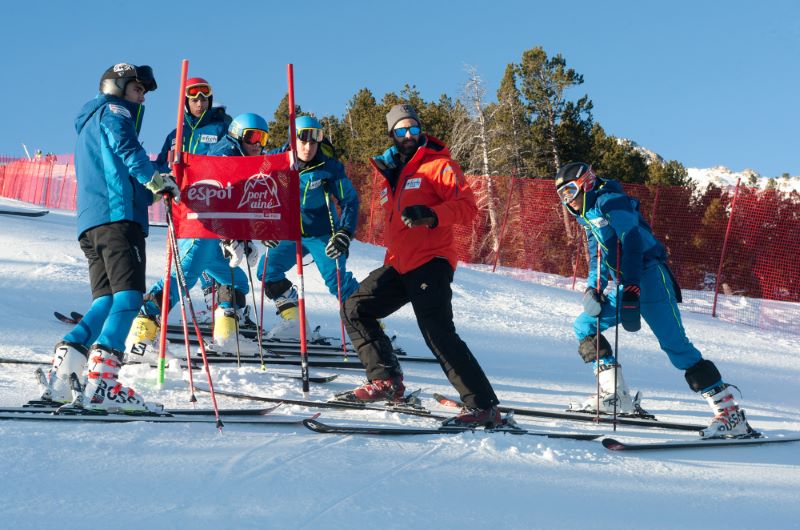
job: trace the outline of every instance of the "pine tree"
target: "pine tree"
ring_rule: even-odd
[[[273,119],[268,122],[269,130],[269,137],[267,145],[267,149],[272,149],[280,147],[287,143],[289,139],[288,94],[281,99],[273,115]],[[299,116],[302,112],[300,105],[295,104],[295,114]]]
[[[564,58],[559,54],[549,59],[543,48],[538,47],[524,51],[521,63],[515,67],[525,105],[532,120],[532,130],[535,143],[534,155],[536,159],[536,168],[539,173],[545,175],[554,175],[559,167],[567,161],[563,155],[564,149],[559,140],[559,126],[566,117],[572,124],[563,128],[562,135],[567,135],[567,141],[576,139],[566,133],[582,131],[588,135],[591,124],[591,101],[585,96],[571,103],[567,100],[566,91],[583,83],[583,76],[567,66]],[[589,120],[587,124],[580,123]]]
[[[498,174],[527,177],[533,176],[532,152],[529,120],[522,102],[520,93],[516,85],[516,77],[514,65],[509,63],[506,68],[505,73],[497,93],[497,103],[488,107],[487,112],[492,116],[491,125],[490,150],[495,160],[495,167]]]
[[[694,188],[694,183],[688,176],[686,168],[679,162],[675,160],[672,160],[661,163],[655,162],[648,165],[648,175],[647,184],[680,186]]]

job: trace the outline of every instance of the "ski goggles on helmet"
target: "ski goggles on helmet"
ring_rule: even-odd
[[[195,99],[202,96],[206,98],[210,97],[213,93],[210,85],[206,84],[197,84],[186,87],[186,97],[190,99]]]
[[[404,138],[409,131],[412,136],[418,136],[421,132],[421,127],[417,125],[418,126],[402,127],[393,129],[394,135],[399,138]]]
[[[259,144],[263,147],[265,147],[267,143],[269,136],[268,132],[258,129],[245,129],[242,134],[242,142],[249,144]]]
[[[576,198],[580,191],[580,187],[576,181],[571,181],[566,183],[557,189],[557,193],[560,199],[563,204],[567,204],[571,202]]]
[[[567,182],[561,186],[556,190],[560,199],[563,204],[567,204],[573,201],[581,191],[588,191],[594,188],[596,176],[592,169],[588,168],[578,179]]]
[[[310,128],[303,129],[299,129],[296,134],[298,139],[302,142],[306,143],[309,142],[314,142],[318,143],[321,142],[324,136],[324,133],[322,129]]]

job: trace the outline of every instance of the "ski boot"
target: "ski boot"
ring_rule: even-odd
[[[701,438],[747,438],[759,435],[748,425],[744,410],[740,409],[730,388],[737,388],[730,385],[723,383],[716,387],[701,394],[715,413],[715,415],[708,427],[700,432]]]
[[[67,413],[80,411],[147,414],[164,414],[162,405],[146,403],[142,396],[135,392],[132,388],[124,387],[118,380],[123,353],[95,343],[89,352],[88,375],[87,382],[82,389],[79,384],[72,390],[76,395],[72,403],[59,408],[59,413]],[[76,383],[78,378],[73,378],[73,387]]]
[[[35,372],[42,391],[39,401],[31,401],[27,405],[41,405],[57,403],[62,404],[72,402],[72,393],[70,381],[70,377],[73,373],[82,378],[87,363],[88,351],[84,345],[63,341],[55,346],[52,366],[46,376],[40,367]]]
[[[601,414],[613,414],[616,406],[616,413],[620,415],[644,417],[652,417],[640,407],[641,395],[639,391],[632,396],[622,373],[621,365],[609,364],[600,364],[599,375],[600,392],[587,397],[583,402],[571,402],[568,407],[568,411],[576,412],[597,413],[598,409]],[[616,392],[614,385],[614,369],[616,365]]]
[[[398,375],[387,379],[377,379],[366,383],[352,390],[340,393],[335,395],[335,399],[339,401],[368,403],[373,402],[380,402],[405,403],[405,388],[402,375]]]
[[[125,355],[124,364],[135,363],[144,363],[153,362],[155,353],[155,343],[160,331],[160,327],[156,318],[146,314],[140,313],[134,320],[125,343]]]
[[[442,422],[442,426],[449,427],[464,427],[466,428],[483,427],[490,429],[504,425],[503,419],[497,406],[494,405],[487,408],[476,408],[464,407],[459,414]]]
[[[279,313],[280,319],[266,335],[265,340],[281,342],[299,342],[300,338],[299,311],[298,306],[292,306],[284,309]],[[310,330],[308,321],[306,321],[306,333],[307,341],[311,341],[313,336]]]
[[[238,314],[232,307],[217,307],[214,314],[213,340],[214,344],[222,348],[233,342],[238,334]]]

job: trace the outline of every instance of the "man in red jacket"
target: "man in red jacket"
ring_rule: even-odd
[[[384,241],[387,248],[384,266],[372,271],[343,305],[342,314],[350,339],[366,369],[368,382],[362,386],[338,396],[342,399],[365,402],[378,401],[403,401],[405,390],[402,371],[390,340],[383,331],[378,320],[392,314],[410,302],[426,344],[439,361],[448,379],[459,393],[464,406],[462,413],[446,421],[446,425],[493,426],[501,423],[497,398],[490,383],[476,359],[456,332],[453,321],[451,284],[457,260],[453,239],[453,224],[471,224],[477,210],[473,194],[457,162],[452,159],[446,146],[434,137],[423,135],[421,123],[412,105],[402,104],[393,107],[386,116],[389,135],[395,144],[380,156],[371,159],[373,166],[385,176],[380,198],[385,217]]]

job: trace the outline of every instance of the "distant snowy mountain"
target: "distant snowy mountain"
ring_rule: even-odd
[[[750,169],[745,169],[740,172],[736,172],[724,166],[717,166],[710,168],[687,168],[688,176],[694,181],[699,184],[699,189],[705,189],[707,185],[712,184],[719,187],[732,187],[736,185],[737,179],[741,179],[742,184],[750,186],[755,185],[763,189],[767,186],[771,179],[761,176],[757,171]],[[776,189],[783,192],[800,191],[800,176],[774,178]]]
[[[738,179],[744,184],[750,186],[756,185],[762,189],[766,187],[771,179],[763,176],[753,169],[745,169],[737,173],[724,166],[716,166],[711,168],[687,168],[689,178],[698,184],[698,189],[703,190],[710,184],[723,188],[735,186]],[[648,164],[665,162],[664,158],[657,153],[642,146],[631,140],[624,138],[615,138],[619,144],[630,147],[644,157]],[[796,191],[800,192],[800,176],[774,178],[776,187],[780,191],[785,192]]]

